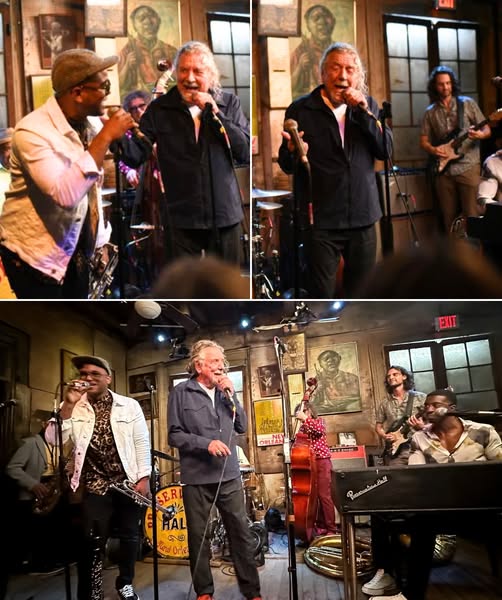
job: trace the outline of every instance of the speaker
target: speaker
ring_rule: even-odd
[[[411,213],[433,210],[433,195],[429,179],[425,168],[423,169],[400,169],[389,172],[390,210],[390,215],[403,215],[407,214],[406,205]],[[385,183],[385,171],[379,171],[377,174],[377,182],[379,191],[381,207],[384,215],[388,214],[387,209],[387,205]]]

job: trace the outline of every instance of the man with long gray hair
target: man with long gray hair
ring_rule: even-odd
[[[244,165],[249,164],[249,125],[236,96],[221,89],[219,72],[210,49],[200,41],[189,41],[179,49],[175,58],[176,86],[149,105],[140,122],[141,131],[152,143],[156,143],[158,159],[167,204],[168,222],[163,225],[173,256],[215,254],[230,262],[239,263],[240,251],[240,222],[243,216],[240,191],[234,168],[237,164]],[[129,155],[130,147],[125,148],[124,161],[132,166],[145,160],[150,152],[149,145],[140,139],[135,146],[140,156]]]
[[[378,104],[368,93],[364,68],[357,50],[349,44],[336,41],[326,49],[320,61],[321,84],[309,94],[294,101],[286,111],[286,120],[295,120],[300,134],[303,138],[309,169],[297,165],[295,148],[289,132],[284,131],[282,144],[279,150],[279,164],[286,174],[295,173],[295,189],[302,211],[301,227],[309,232],[306,241],[311,282],[309,292],[312,297],[332,298],[341,293],[336,282],[339,264],[342,257],[344,261],[343,283],[345,295],[350,297],[364,276],[373,268],[376,258],[376,233],[374,225],[382,217],[374,169],[374,160],[385,158],[383,129],[378,119]],[[389,149],[391,145],[391,130],[386,132]]]
[[[187,522],[190,565],[194,589],[198,600],[211,600],[214,588],[210,565],[210,548],[208,532],[208,523],[212,508],[216,506],[221,515],[230,543],[232,558],[240,590],[246,599],[260,600],[260,584],[252,549],[252,540],[247,522],[242,485],[235,441],[235,433],[245,433],[247,426],[247,416],[235,395],[233,383],[227,374],[227,361],[222,347],[212,340],[200,340],[193,345],[188,370],[190,378],[174,387],[169,397],[168,410],[168,444],[179,449],[184,505]]]

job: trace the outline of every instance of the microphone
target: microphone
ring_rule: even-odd
[[[14,399],[9,399],[3,402],[0,402],[0,409],[6,408],[17,405],[17,401]]]
[[[155,390],[155,386],[154,385],[149,377],[145,376],[143,379],[145,385],[149,392]]]
[[[293,119],[287,119],[284,123],[283,127],[286,132],[291,136],[291,140],[294,145],[300,161],[307,165],[309,164],[309,162],[306,153],[305,146],[300,136],[298,130],[298,123]]]
[[[232,392],[229,387],[225,387],[224,390],[223,390],[226,397],[230,404],[232,410],[235,414],[236,408],[233,398]]]
[[[88,388],[91,384],[89,382],[85,381],[67,381],[62,383],[64,384],[62,385],[79,390]]]
[[[495,86],[498,87],[502,87],[502,77],[500,76],[496,76],[491,79],[491,83]]]
[[[285,344],[284,343],[279,337],[275,336],[274,339],[274,343],[282,352],[283,353],[287,353],[288,351]]]
[[[151,149],[152,144],[149,138],[141,131],[137,125],[135,125],[129,129],[132,135],[138,140],[147,144]],[[107,114],[110,119],[115,113],[119,111],[121,107],[117,106],[112,106],[107,109]]]

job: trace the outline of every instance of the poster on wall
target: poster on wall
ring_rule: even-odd
[[[350,342],[309,348],[309,376],[317,379],[318,387],[311,401],[316,408],[319,414],[331,414],[357,412],[362,410],[359,374],[359,368],[357,346],[356,342]]]
[[[257,368],[257,371],[260,393],[261,398],[275,396],[280,393],[280,373],[277,364],[271,364],[263,366]]]
[[[271,399],[258,400],[253,403],[255,415],[257,446],[264,446],[277,445],[282,443],[284,439],[282,404],[281,398],[269,398]]]
[[[293,99],[310,92],[320,84],[319,62],[325,49],[334,41],[355,44],[355,0],[326,0],[320,3],[315,0],[301,0],[301,37],[289,38],[291,63],[291,87]]]
[[[119,58],[118,66],[121,98],[132,91],[140,89],[151,93],[157,81],[163,72],[158,69],[159,61],[173,61],[178,47],[181,45],[181,33],[180,4],[178,0],[128,0],[127,5],[128,16],[127,25],[127,38],[117,38],[117,47]],[[168,87],[173,84],[172,80]]]
[[[299,333],[282,338],[286,348],[286,352],[283,357],[283,368],[285,373],[288,373],[301,371],[305,371],[307,366],[306,362],[305,341],[305,333]]]

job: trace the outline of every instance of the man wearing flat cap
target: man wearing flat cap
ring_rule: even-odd
[[[111,520],[116,524],[120,545],[118,564],[119,572],[115,584],[119,598],[138,599],[133,583],[139,538],[138,522],[141,517],[141,506],[131,498],[109,487],[113,485],[121,486],[125,480],[131,482],[136,492],[146,498],[149,494],[151,468],[149,435],[145,417],[139,404],[135,399],[117,394],[109,390],[112,372],[109,363],[102,357],[82,355],[72,358],[72,362],[79,372],[79,377],[67,385],[59,413],[62,424],[63,444],[70,438],[74,446],[70,486],[74,492],[81,484],[84,488],[83,515],[84,541],[78,563],[79,578],[77,596],[78,600],[87,600],[92,597],[91,568],[92,560],[93,537],[99,536],[102,541],[102,552],[110,530]],[[53,444],[57,435],[57,426],[53,419],[48,425],[45,437]]]
[[[100,191],[103,174],[103,160],[111,143],[122,136],[135,123],[130,114],[120,109],[108,119],[97,134],[87,117],[102,117],[105,112],[105,101],[111,90],[107,70],[117,62],[117,56],[101,58],[91,50],[73,49],[58,54],[52,68],[52,85],[55,93],[45,104],[27,115],[16,125],[12,140],[11,171],[12,180],[0,218],[0,252],[9,280],[18,298],[58,299],[73,298],[87,298],[89,291],[89,262],[95,251],[109,241],[111,228],[104,223]]]

